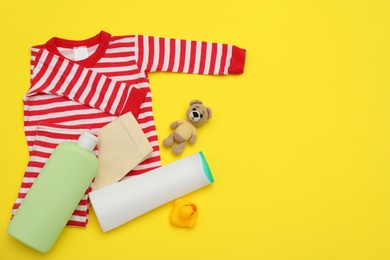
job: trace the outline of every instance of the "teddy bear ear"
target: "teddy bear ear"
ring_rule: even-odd
[[[198,104],[202,104],[202,101],[200,100],[192,100],[190,103],[190,105]]]
[[[208,118],[209,120],[212,116],[212,112],[211,108],[207,107],[206,109],[208,113]]]

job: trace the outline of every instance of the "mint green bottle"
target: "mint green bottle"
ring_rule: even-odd
[[[52,154],[43,168],[17,211],[8,227],[8,233],[13,237],[23,243],[43,253],[50,251],[50,250],[66,225],[91,182],[98,169],[98,162],[96,157],[92,152],[97,143],[97,137],[88,132],[83,132],[76,143],[66,142],[59,144]]]

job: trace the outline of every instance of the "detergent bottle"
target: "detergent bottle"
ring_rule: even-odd
[[[46,163],[14,216],[8,228],[8,233],[13,237],[23,243],[43,253],[49,252],[60,235],[98,170],[98,161],[96,157],[92,152],[97,143],[98,138],[89,132],[83,132],[76,143],[70,142],[65,142],[58,145]]]

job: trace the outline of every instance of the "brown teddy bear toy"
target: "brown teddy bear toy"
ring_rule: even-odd
[[[176,130],[167,137],[167,138],[163,140],[163,145],[166,147],[173,147],[173,154],[180,155],[184,150],[184,148],[188,141],[191,145],[195,143],[197,137],[197,133],[196,128],[204,124],[211,118],[212,114],[211,109],[203,105],[202,101],[198,100],[194,100],[190,102],[190,106],[186,113],[187,121],[181,120],[176,121],[171,123],[170,128]],[[173,145],[176,140],[177,144],[173,146]]]

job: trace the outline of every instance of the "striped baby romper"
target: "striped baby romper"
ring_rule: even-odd
[[[161,166],[158,142],[152,107],[152,99],[148,76],[149,72],[162,71],[222,75],[243,73],[245,58],[245,50],[229,44],[224,44],[137,35],[113,36],[103,31],[95,36],[85,40],[67,40],[54,37],[44,44],[31,47],[31,85],[24,99],[24,126],[30,157],[18,196],[13,208],[14,215],[53,150],[60,143],[68,140],[75,141],[83,130],[96,131],[119,116],[128,112],[132,113],[154,149],[152,155],[127,174],[124,178],[143,173]],[[86,226],[88,218],[88,196],[89,188],[67,224],[75,226]]]

